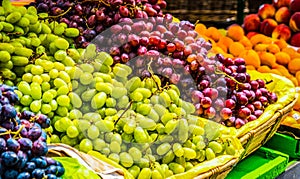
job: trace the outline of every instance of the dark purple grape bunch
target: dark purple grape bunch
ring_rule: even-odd
[[[56,161],[51,158],[42,156],[43,157],[34,157],[30,159],[30,160],[25,157],[27,157],[24,153],[20,153],[17,157],[14,153],[10,152],[6,152],[1,155],[2,158],[2,156],[7,160],[16,160],[18,156],[23,158],[22,166],[23,168],[21,171],[16,168],[10,168],[4,171],[2,175],[4,179],[5,178],[27,179],[35,178],[37,179],[41,179],[45,178],[50,179],[61,179],[61,176],[64,174],[65,170],[61,163]]]
[[[36,116],[33,112],[25,110],[23,111],[19,114],[19,117],[28,121],[33,122],[34,122],[40,125],[42,129],[45,129],[50,127],[51,120],[50,119],[47,115],[41,114],[36,114]]]
[[[17,110],[12,106],[19,101],[19,97],[18,96],[14,91],[16,88],[17,87],[13,87],[3,84],[1,84],[0,87],[0,122],[3,121],[15,118],[17,114]]]
[[[45,12],[49,14],[53,19],[49,19],[50,21],[53,20],[66,23],[70,27],[78,28],[80,31],[80,35],[75,41],[77,47],[86,47],[93,38],[98,34],[115,24],[117,24],[128,19],[142,18],[146,19],[149,17],[161,17],[164,15],[162,10],[166,8],[166,0],[104,0],[94,1],[80,0],[76,1],[64,0],[54,0],[50,1],[46,0],[39,0],[30,4],[30,6],[35,6],[38,12]]]
[[[42,130],[50,126],[50,120],[46,115],[38,114],[37,115],[30,111],[22,111],[21,113],[17,113],[14,104],[18,102],[18,95],[13,91],[17,88],[4,85],[0,85],[1,94],[1,99],[0,142],[0,178],[15,178],[19,179],[30,178],[60,178],[64,172],[64,170],[61,164],[45,157],[48,151],[48,147],[46,142],[47,136],[46,132]]]
[[[245,60],[241,58],[224,58],[222,55],[218,54],[211,60],[215,63],[214,68],[214,74],[211,74],[209,79],[203,79],[203,75],[198,84],[198,90],[192,91],[192,99],[196,107],[197,115],[208,118],[227,126],[239,128],[249,122],[255,120],[261,116],[267,106],[276,102],[278,98],[276,94],[267,90],[265,81],[260,79],[252,80],[246,69]],[[211,77],[217,74],[218,78],[214,81]],[[210,71],[210,66],[206,66],[206,72]]]

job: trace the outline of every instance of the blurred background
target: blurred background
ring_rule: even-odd
[[[166,11],[172,14],[176,17],[182,20],[188,20],[194,23],[198,20],[202,23],[208,26],[212,26],[220,28],[225,27],[233,23],[237,23],[242,24],[243,19],[246,14],[253,13],[257,12],[259,5],[266,3],[272,3],[272,0],[228,0],[224,1],[216,0],[166,0],[168,4]]]

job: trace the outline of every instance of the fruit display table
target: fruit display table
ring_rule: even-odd
[[[36,0],[20,1],[2,0],[0,8],[0,178],[11,179],[33,178],[37,179],[108,178],[142,179],[209,178],[265,178],[288,177],[295,174],[299,167],[299,140],[282,133],[300,131],[300,52],[299,48],[300,18],[300,0],[276,0],[262,3],[253,11],[252,2],[239,0],[229,1],[114,0]]]

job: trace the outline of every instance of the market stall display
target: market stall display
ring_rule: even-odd
[[[1,129],[7,129],[0,137],[6,145],[1,153],[3,167],[19,167],[18,171],[14,170],[1,171],[1,177],[7,178],[9,174],[14,178],[27,177],[70,178],[74,177],[105,178],[117,177],[122,178],[225,178],[232,169],[273,137],[281,124],[295,123],[289,125],[297,128],[299,103],[298,92],[295,86],[299,86],[298,67],[299,50],[294,42],[288,40],[283,32],[278,32],[279,36],[272,35],[263,20],[272,17],[279,23],[284,19],[279,8],[284,7],[294,13],[288,24],[293,31],[297,31],[297,11],[294,7],[297,0],[289,2],[287,6],[275,1],[271,4],[263,4],[256,14],[245,15],[244,25],[233,24],[226,28],[207,27],[200,22],[194,24],[187,20],[177,19],[171,14],[163,13],[167,5],[165,0],[131,0],[93,1],[85,0],[75,1],[61,0],[25,2],[12,2],[3,0],[0,10],[0,80],[2,92],[1,99]],[[11,164],[9,160],[15,155],[17,160],[27,162],[45,154],[55,158],[39,157],[50,163],[31,173],[21,162]],[[15,141],[25,146],[26,135],[32,142],[32,151],[23,155]],[[258,23],[260,27],[259,31],[250,30]],[[13,100],[10,105],[14,107],[9,109],[9,100]],[[252,20],[257,20],[256,24],[252,24]]]

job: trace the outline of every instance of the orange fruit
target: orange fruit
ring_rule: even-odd
[[[227,30],[227,36],[234,40],[234,41],[238,41],[242,39],[245,35],[244,29],[239,25],[237,24],[233,24],[229,26]]]

